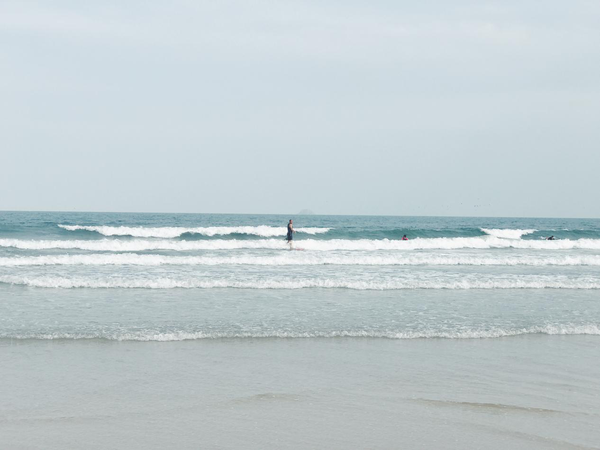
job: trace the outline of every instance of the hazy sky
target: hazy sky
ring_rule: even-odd
[[[45,210],[294,213],[304,208],[326,214],[462,215],[600,217],[600,1],[506,1],[300,1],[200,1],[54,1],[0,0],[0,210]]]

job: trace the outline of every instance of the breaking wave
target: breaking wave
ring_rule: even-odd
[[[197,227],[193,228],[185,227],[158,227],[96,226],[64,225],[58,224],[59,227],[69,231],[86,230],[84,231],[96,232],[105,236],[127,236],[147,238],[176,238],[186,234],[198,234],[210,237],[220,235],[242,234],[268,237],[285,236],[287,232],[286,227],[258,226],[240,226],[232,227],[228,226],[216,227]],[[331,228],[327,228],[307,227],[309,228],[297,228],[296,232],[314,235],[328,232]]]
[[[491,229],[481,228],[481,231],[487,234],[498,238],[513,239],[519,239],[525,235],[532,234],[538,230],[532,229]]]
[[[504,248],[554,250],[583,249],[600,249],[600,239],[556,240],[552,241],[536,240],[505,239],[493,236],[463,238],[419,238],[407,241],[382,239],[383,240],[345,240],[341,239],[323,240],[305,239],[296,241],[296,245],[306,250],[323,251],[339,250],[358,251],[440,249],[446,250],[463,249],[481,249]],[[72,249],[95,251],[128,252],[155,250],[188,251],[201,250],[264,249],[288,249],[284,239],[233,240],[180,241],[162,240],[126,240],[112,239],[90,240],[40,240],[0,239],[0,247],[10,247],[29,250]]]
[[[415,331],[346,330],[332,331],[294,331],[286,330],[217,332],[213,331],[180,331],[162,332],[149,330],[145,331],[96,331],[81,333],[67,333],[63,332],[47,333],[21,333],[17,332],[0,334],[0,339],[74,340],[98,339],[116,341],[156,341],[161,342],[212,339],[262,339],[266,338],[285,339],[332,338],[364,338],[405,339],[488,339],[510,337],[524,335],[600,335],[600,327],[596,324],[573,325],[569,324],[559,325],[553,324],[521,328],[475,328],[452,331],[430,329]]]
[[[309,279],[276,279],[264,278],[243,280],[206,278],[198,279],[189,278],[181,279],[162,277],[146,278],[120,277],[112,277],[104,279],[93,279],[76,277],[70,278],[58,276],[0,276],[0,283],[46,288],[61,288],[65,289],[76,288],[109,289],[117,288],[132,289],[204,289],[223,288],[246,289],[291,289],[324,288],[362,290],[418,290],[433,289],[437,290],[504,289],[568,289],[581,290],[600,289],[600,278],[577,278],[537,276],[502,278],[479,278],[425,279],[405,278],[393,279],[381,278],[376,280],[315,278]]]
[[[80,265],[100,266],[111,265],[126,265],[149,266],[174,265],[207,266],[230,265],[282,266],[291,265],[297,266],[330,265],[362,265],[369,266],[402,265],[410,266],[429,265],[439,266],[443,265],[454,266],[464,265],[471,266],[600,266],[600,255],[531,256],[527,255],[505,256],[436,255],[415,253],[400,253],[380,255],[358,254],[331,255],[324,252],[282,252],[282,254],[273,256],[183,256],[141,255],[133,253],[115,254],[101,254],[0,257],[0,267]]]

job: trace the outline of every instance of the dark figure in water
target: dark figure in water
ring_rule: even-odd
[[[547,240],[555,240],[555,237],[553,235],[549,237],[548,236]]]
[[[402,240],[408,240],[408,239],[406,235],[403,235]]]
[[[287,226],[287,235],[286,239],[291,249],[293,248],[293,233],[297,232],[293,229],[293,222],[290,218],[288,225]]]

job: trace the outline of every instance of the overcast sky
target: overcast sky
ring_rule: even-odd
[[[305,208],[324,214],[600,217],[600,2],[596,0],[546,1],[382,1],[200,1],[50,1],[0,0],[0,210],[160,211],[171,212],[295,213]]]

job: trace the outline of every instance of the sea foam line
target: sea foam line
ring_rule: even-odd
[[[96,226],[64,225],[59,223],[59,227],[69,231],[73,231],[82,230],[94,232],[107,236],[127,236],[147,238],[151,237],[160,238],[175,238],[187,233],[192,234],[198,234],[210,237],[220,235],[240,234],[253,235],[264,237],[286,236],[287,231],[286,227],[275,227],[263,225],[259,226],[239,226],[233,227],[229,226],[215,227],[158,227]],[[330,228],[306,227],[302,228],[296,228],[296,232],[314,235],[329,232]]]
[[[306,250],[323,251],[340,250],[357,251],[438,249],[448,250],[469,248],[476,249],[509,248],[551,250],[586,249],[600,250],[600,239],[558,240],[551,241],[541,240],[527,240],[498,238],[493,236],[464,238],[418,238],[408,241],[381,239],[383,240],[348,240],[340,239],[322,240],[306,239],[298,240],[296,245]],[[283,239],[185,241],[159,240],[131,240],[111,239],[89,240],[40,240],[0,239],[0,247],[9,247],[30,250],[65,249],[75,249],[93,251],[132,252],[155,250],[190,251],[201,250],[264,249],[288,249]]]
[[[445,331],[432,329],[415,331],[409,330],[404,331],[390,330],[346,330],[324,331],[296,331],[282,330],[215,332],[197,331],[181,331],[163,332],[150,330],[129,332],[125,331],[113,332],[109,331],[73,333],[58,332],[52,333],[19,332],[5,333],[0,334],[0,339],[37,340],[82,340],[95,339],[121,341],[156,341],[161,342],[195,340],[212,339],[263,339],[267,338],[284,339],[337,338],[364,338],[403,339],[488,339],[540,334],[547,335],[600,335],[600,326],[596,324],[585,324],[581,325],[567,324],[549,324],[537,326],[518,328],[480,328],[462,329],[454,331]]]
[[[367,253],[335,255],[324,252],[283,252],[274,256],[245,255],[239,256],[185,256],[141,255],[133,253],[112,254],[57,255],[0,257],[0,267],[43,266],[75,266],[79,265],[90,266],[130,265],[145,266],[177,265],[188,266],[250,265],[265,266],[303,266],[326,265],[353,265],[376,266],[396,265],[409,266],[431,265],[436,266],[457,266],[461,265],[474,266],[600,266],[600,255],[577,255],[541,256],[521,255],[511,256],[499,255],[495,256],[439,255],[412,253],[396,253],[381,255],[372,255]]]
[[[96,279],[75,277],[71,278],[59,276],[24,276],[9,275],[0,277],[0,283],[45,288],[56,288],[69,289],[74,288],[113,289],[117,288],[128,289],[206,289],[223,288],[246,289],[280,289],[284,290],[316,288],[363,290],[461,290],[480,289],[484,290],[495,289],[559,289],[590,290],[600,289],[600,278],[575,278],[539,276],[482,279],[478,278],[442,279],[437,278],[425,279],[408,278],[367,280],[336,278],[306,279],[289,279],[285,280],[265,278],[238,280],[240,279],[190,278],[180,279],[164,277],[145,278],[115,277]]]

